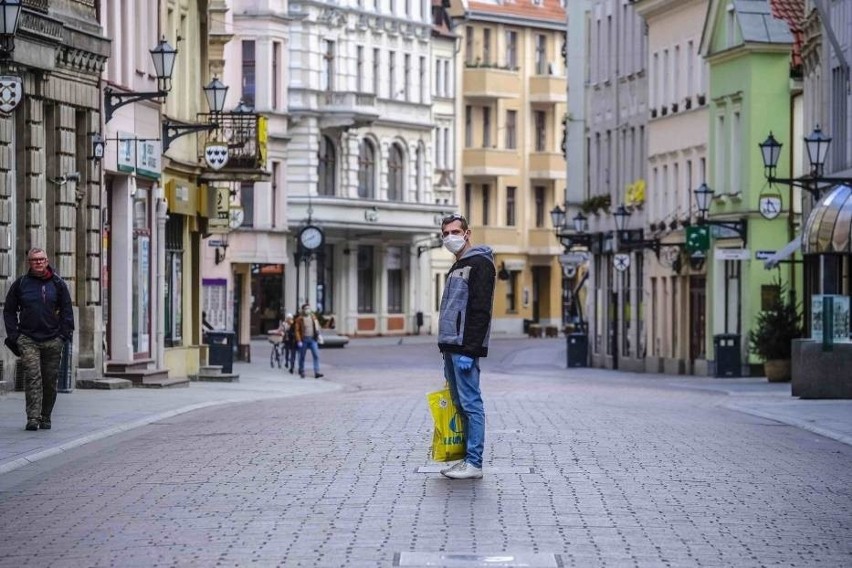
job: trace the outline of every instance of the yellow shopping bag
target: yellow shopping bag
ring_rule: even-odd
[[[464,459],[466,452],[466,447],[462,419],[453,402],[448,388],[427,394],[428,404],[435,423],[431,453],[433,461],[444,462]]]

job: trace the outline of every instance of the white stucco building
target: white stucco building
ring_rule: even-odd
[[[290,137],[287,176],[287,223],[294,237],[309,223],[319,228],[325,237],[318,249],[306,250],[291,240],[296,260],[285,273],[285,298],[287,310],[308,301],[320,313],[333,316],[340,333],[366,335],[405,333],[417,330],[417,312],[423,312],[425,329],[429,329],[434,295],[429,252],[419,254],[438,230],[442,214],[454,210],[449,180],[433,180],[435,169],[433,95],[432,9],[430,0],[391,1],[290,1],[289,84]],[[443,113],[437,122],[454,131]]]

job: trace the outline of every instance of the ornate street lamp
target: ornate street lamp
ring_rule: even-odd
[[[709,220],[708,218],[711,201],[715,193],[704,181],[700,186],[693,191],[699,212],[698,225],[705,225],[716,226],[724,228],[734,232],[741,238],[744,244],[747,242],[747,223],[746,219],[742,219],[733,221],[727,221]]]
[[[203,88],[210,111],[215,114],[221,113],[223,111],[226,97],[229,87],[225,85],[215,76],[208,85]]]
[[[151,92],[138,92],[118,93],[109,87],[104,90],[104,108],[105,122],[109,122],[117,109],[128,104],[141,101],[158,99],[166,96],[171,87],[171,79],[176,59],[177,51],[164,38],[159,41],[157,46],[150,51],[154,66],[158,84],[158,90]]]
[[[781,149],[783,145],[776,140],[771,132],[765,141],[758,144],[760,149],[765,171],[765,177],[770,184],[777,183],[798,187],[811,193],[814,199],[819,199],[822,189],[835,185],[852,183],[852,178],[836,177],[823,177],[825,163],[832,138],[824,134],[818,124],[809,136],[803,137],[810,165],[810,171],[809,175],[793,178],[781,178],[775,177],[777,165],[780,157]]]
[[[15,48],[14,39],[17,31],[22,5],[21,0],[0,0],[0,52],[7,56],[13,52]]]

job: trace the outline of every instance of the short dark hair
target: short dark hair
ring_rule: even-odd
[[[468,230],[469,227],[467,219],[462,214],[458,213],[454,213],[443,217],[441,225],[441,230],[448,224],[454,221],[460,221],[462,230]]]

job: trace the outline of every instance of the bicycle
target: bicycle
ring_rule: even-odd
[[[268,335],[268,340],[272,347],[270,355],[270,367],[274,368],[277,363],[279,369],[282,367],[281,363],[285,356],[283,341],[283,335],[279,333],[269,332]]]

